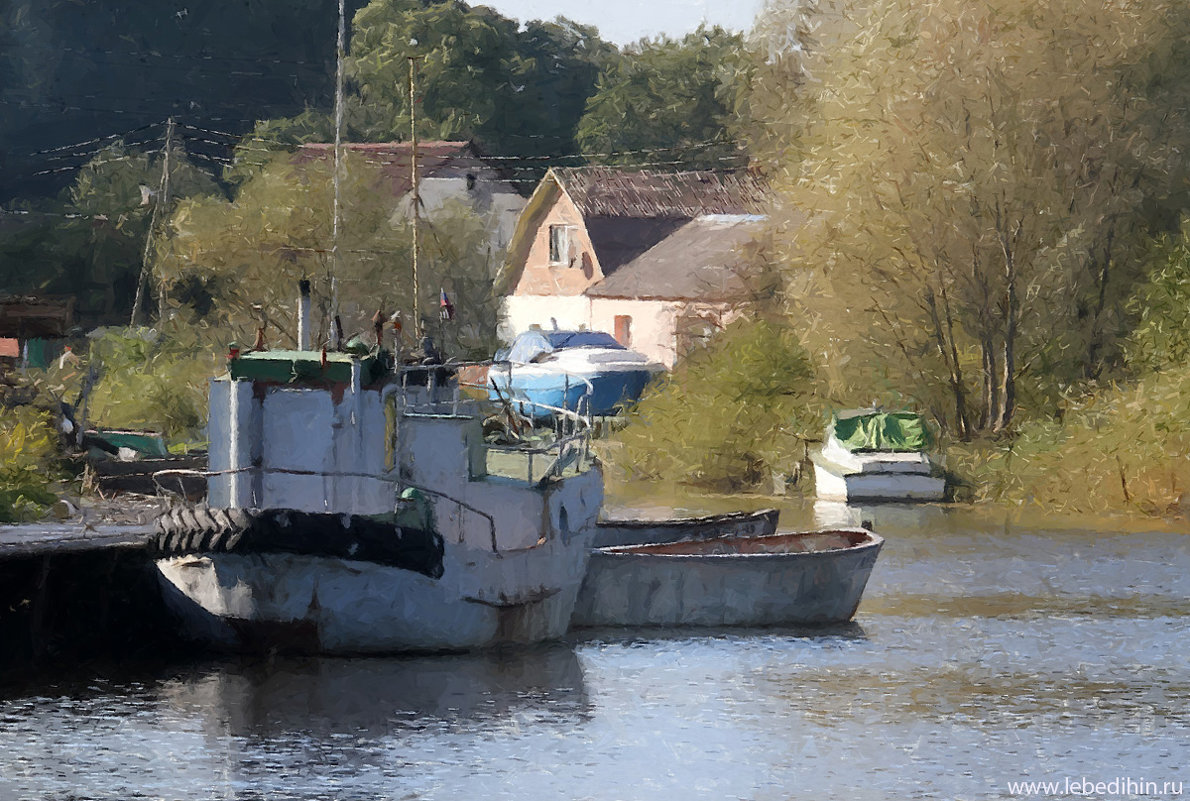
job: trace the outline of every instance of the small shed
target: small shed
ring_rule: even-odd
[[[72,326],[74,318],[74,299],[25,296],[0,296],[0,360],[10,364],[23,363],[31,367],[46,367],[58,349],[52,341],[64,338]]]

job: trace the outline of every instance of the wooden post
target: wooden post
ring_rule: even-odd
[[[41,557],[39,575],[35,586],[35,590],[30,613],[30,635],[29,639],[32,659],[35,663],[44,654],[45,642],[43,630],[47,597],[47,588],[51,565],[51,556],[47,554]]]

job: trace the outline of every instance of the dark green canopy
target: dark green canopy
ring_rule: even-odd
[[[909,412],[875,412],[861,413],[834,419],[833,426],[835,437],[849,451],[886,451],[903,452],[922,451],[930,448],[931,438],[925,422],[919,415]]]

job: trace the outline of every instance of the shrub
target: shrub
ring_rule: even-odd
[[[58,475],[57,462],[58,455],[57,440],[49,415],[29,407],[19,407],[12,409],[4,409],[0,415],[0,522],[9,523],[35,519],[41,516],[47,507],[57,500],[50,488],[52,481]]]
[[[730,326],[706,348],[681,361],[673,373],[650,390],[630,414],[628,426],[619,433],[616,465],[630,477],[669,480],[716,490],[731,491],[755,486],[768,477],[771,470],[790,466],[801,459],[805,438],[819,435],[822,423],[822,405],[813,395],[813,366],[793,331],[779,322],[739,322]]]

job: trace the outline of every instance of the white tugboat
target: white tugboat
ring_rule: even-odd
[[[483,408],[459,391],[458,365],[399,365],[382,346],[382,317],[377,319],[375,347],[346,352],[309,349],[309,283],[302,281],[297,351],[229,352],[228,373],[210,382],[208,506],[179,506],[160,518],[155,544],[166,600],[196,638],[227,649],[285,649],[316,653],[379,653],[476,649],[503,642],[534,642],[565,634],[583,577],[604,489],[600,467],[588,450],[589,417],[559,409],[552,441],[529,448],[489,445],[482,434]],[[331,263],[336,266],[341,218],[340,179],[345,11],[340,3],[337,48],[335,163]],[[421,331],[418,297],[419,186],[416,118],[411,115],[414,322]],[[415,96],[415,60],[410,58],[410,98]]]
[[[460,394],[454,365],[393,366],[387,353],[376,348],[366,355],[277,350],[229,356],[229,373],[210,382],[208,507],[179,506],[159,520],[157,563],[168,603],[196,638],[230,650],[286,649],[319,653],[379,653],[476,649],[502,642],[529,642],[559,637],[566,631],[584,575],[603,492],[601,469],[587,449],[588,421],[570,412],[553,442],[531,448],[490,445],[483,440],[481,403]]]

